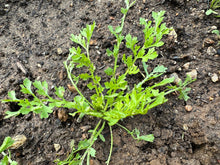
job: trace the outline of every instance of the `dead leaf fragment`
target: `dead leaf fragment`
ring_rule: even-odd
[[[211,77],[212,82],[217,82],[219,79],[217,74],[215,72]]]
[[[59,121],[66,122],[67,118],[68,120],[68,115],[66,111],[67,110],[61,109],[59,109],[58,112],[58,118],[61,120]]]
[[[26,136],[22,134],[23,135],[17,135],[14,137],[11,138],[14,140],[14,143],[8,148],[13,149],[17,149],[21,147],[26,141],[27,140]]]
[[[177,34],[173,28],[168,35],[168,40],[175,42],[177,42]]]
[[[215,41],[213,41],[213,40],[209,38],[205,38],[203,42],[203,47],[205,47],[211,45],[215,43]]]
[[[59,151],[61,147],[60,144],[54,144],[54,148],[57,153]]]
[[[97,40],[90,40],[90,45],[94,45],[92,46],[97,45]]]
[[[72,85],[71,84],[67,84],[68,89],[72,92],[75,93],[77,92],[76,88]]]
[[[190,76],[192,79],[197,79],[197,71],[198,70],[194,69],[191,71],[186,73],[186,75]]]

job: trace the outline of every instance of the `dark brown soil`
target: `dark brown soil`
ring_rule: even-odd
[[[140,41],[143,35],[139,23],[140,16],[151,20],[151,11],[166,10],[164,21],[168,27],[173,27],[177,34],[177,42],[170,41],[167,37],[163,38],[166,44],[158,50],[159,58],[148,63],[152,68],[159,64],[169,67],[167,75],[176,72],[183,80],[187,72],[196,69],[197,73],[197,81],[191,84],[190,100],[186,102],[178,99],[176,95],[170,95],[167,103],[151,110],[147,115],[124,119],[120,123],[131,130],[137,128],[144,134],[154,133],[155,139],[154,143],[136,142],[123,130],[115,126],[113,130],[114,138],[114,145],[111,164],[118,165],[213,165],[220,164],[220,81],[214,82],[210,78],[215,72],[220,79],[220,51],[217,46],[217,38],[211,32],[215,25],[219,30],[220,20],[211,16],[206,16],[205,12],[208,7],[206,0],[193,0],[189,1],[183,0],[137,0],[135,6],[130,10],[126,20],[124,33],[130,33],[137,36]],[[16,90],[18,99],[25,97],[19,93],[20,85],[26,77],[32,80],[46,80],[49,84],[53,97],[53,87],[62,85],[67,89],[68,80],[65,75],[63,62],[67,57],[69,49],[73,44],[70,40],[70,33],[78,34],[80,29],[96,20],[96,27],[93,37],[94,43],[91,49],[92,59],[101,75],[104,67],[112,64],[111,58],[106,56],[105,49],[113,47],[114,38],[108,30],[108,25],[117,26],[122,16],[120,10],[124,5],[123,1],[99,0],[46,0],[31,1],[27,0],[1,0],[0,5],[0,99],[7,98],[7,91]],[[18,149],[12,151],[12,157],[22,165],[51,165],[56,158],[64,159],[70,151],[70,140],[78,141],[88,136],[84,126],[93,128],[97,123],[97,119],[85,116],[81,122],[77,122],[77,117],[69,116],[67,121],[63,122],[58,119],[57,114],[58,109],[54,109],[54,113],[50,115],[48,119],[40,119],[38,115],[31,114],[4,119],[4,113],[8,110],[16,111],[19,107],[12,104],[6,104],[0,103],[0,144],[6,136],[14,136],[23,133],[27,138],[26,143]],[[97,151],[96,158],[90,162],[94,165],[103,165],[107,159],[110,146],[110,133],[106,127],[104,134],[106,143],[99,141],[94,145]],[[85,95],[89,94],[83,81],[79,86]],[[210,46],[214,47],[219,52],[211,54],[206,53]],[[134,76],[129,78],[133,84],[141,79]],[[67,90],[66,98],[71,100],[74,94]],[[58,151],[54,150],[54,144],[59,144],[62,148]],[[188,112],[185,108],[186,104],[192,106],[192,111]],[[183,66],[189,61],[189,69]]]

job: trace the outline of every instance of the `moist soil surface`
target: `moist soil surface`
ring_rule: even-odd
[[[208,1],[187,0],[137,0],[136,4],[130,9],[126,18],[123,34],[130,33],[138,38],[139,44],[143,43],[142,27],[139,23],[139,18],[143,17],[147,20],[152,20],[152,11],[166,10],[164,21],[168,27],[173,27],[176,33],[173,37],[165,36],[162,40],[166,43],[156,50],[159,55],[157,60],[147,62],[151,70],[158,65],[163,65],[168,68],[167,73],[163,76],[169,76],[174,72],[184,81],[187,72],[193,71],[197,73],[197,80],[191,84],[190,99],[186,101],[177,99],[177,93],[169,94],[167,103],[150,110],[147,114],[125,119],[119,123],[131,130],[135,128],[140,129],[141,135],[148,134],[154,134],[155,138],[154,142],[137,142],[125,131],[121,127],[113,126],[114,145],[110,164],[119,165],[127,164],[132,165],[213,165],[220,164],[220,80],[220,50],[217,44],[218,40],[217,36],[211,33],[216,27],[219,31],[220,20],[212,16],[206,16],[205,12],[208,8]],[[102,83],[109,78],[103,72],[107,66],[112,66],[113,60],[105,54],[107,48],[112,49],[115,39],[108,29],[108,25],[118,26],[122,16],[120,9],[125,6],[124,1],[96,0],[87,1],[83,0],[40,0],[36,1],[22,0],[1,0],[0,7],[0,99],[6,99],[8,91],[15,90],[17,99],[27,97],[20,92],[20,86],[25,78],[32,80],[48,81],[50,94],[54,96],[54,86],[65,86],[65,98],[70,101],[76,94],[67,89],[70,82],[67,77],[63,62],[69,54],[69,48],[76,45],[70,41],[71,34],[78,34],[81,28],[96,21],[96,25],[91,44],[91,59],[97,68],[97,72],[102,78]],[[6,110],[17,111],[20,106],[10,103],[0,103],[0,144],[6,136],[25,135],[27,139],[21,147],[11,150],[13,160],[17,161],[21,165],[53,165],[55,159],[65,159],[71,151],[70,142],[74,140],[76,144],[81,140],[90,136],[88,129],[94,128],[98,120],[93,117],[84,116],[80,122],[77,116],[73,117],[67,114],[73,110],[57,108],[47,119],[40,119],[39,115],[31,114],[4,119]],[[104,165],[108,157],[110,146],[110,133],[107,126],[103,133],[106,143],[99,140],[95,143],[96,157],[90,160],[91,165]],[[86,82],[82,81],[77,85],[87,98],[92,95],[86,86]],[[141,75],[129,76],[129,84],[133,85],[141,81]],[[126,69],[120,59],[118,75]],[[120,52],[121,55],[128,52],[123,42]],[[72,71],[76,74],[85,71],[80,69]],[[217,75],[217,79],[213,78]]]

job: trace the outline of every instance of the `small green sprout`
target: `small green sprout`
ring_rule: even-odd
[[[3,142],[1,146],[0,147],[0,152],[3,156],[2,160],[0,160],[0,165],[9,165],[10,162],[10,165],[16,165],[19,164],[15,161],[11,160],[11,154],[9,150],[8,151],[8,156],[5,152],[5,150],[7,150],[14,142],[11,137],[6,137]]]
[[[217,46],[220,45],[220,34],[219,30],[215,29],[217,30],[213,30],[212,33],[217,35],[218,41],[219,39]]]
[[[209,15],[214,14],[215,17],[220,17],[219,13],[216,11],[216,10],[220,8],[220,0],[212,0],[210,4],[210,10],[209,8],[206,12],[206,15]]]

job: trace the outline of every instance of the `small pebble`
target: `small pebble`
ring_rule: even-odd
[[[168,35],[168,40],[170,40],[176,42],[177,42],[177,34],[173,28],[173,31],[172,29]]]
[[[188,70],[190,65],[190,62],[188,62],[184,64],[183,67],[184,69]]]
[[[177,84],[181,81],[182,81],[179,77],[177,73],[172,73],[170,76],[170,78],[174,77],[174,83]]]
[[[211,95],[209,98],[209,101],[213,101],[214,99]]]
[[[190,105],[186,105],[185,108],[185,110],[189,112],[192,111],[192,106]]]
[[[217,82],[219,79],[217,74],[215,72],[211,77],[212,82]]]
[[[57,153],[59,151],[61,147],[60,144],[54,144],[54,148]]]
[[[57,48],[57,52],[59,55],[62,54],[62,49],[61,48]]]
[[[189,76],[193,79],[197,79],[197,73],[196,69],[194,69],[190,72],[188,72],[185,74]]]
[[[188,128],[187,124],[183,124],[183,128],[186,132],[188,129]]]
[[[211,56],[215,55],[217,52],[211,45],[209,48],[208,46],[207,53],[210,57]]]
[[[41,64],[38,63],[37,66],[39,68],[43,67],[41,65]]]

